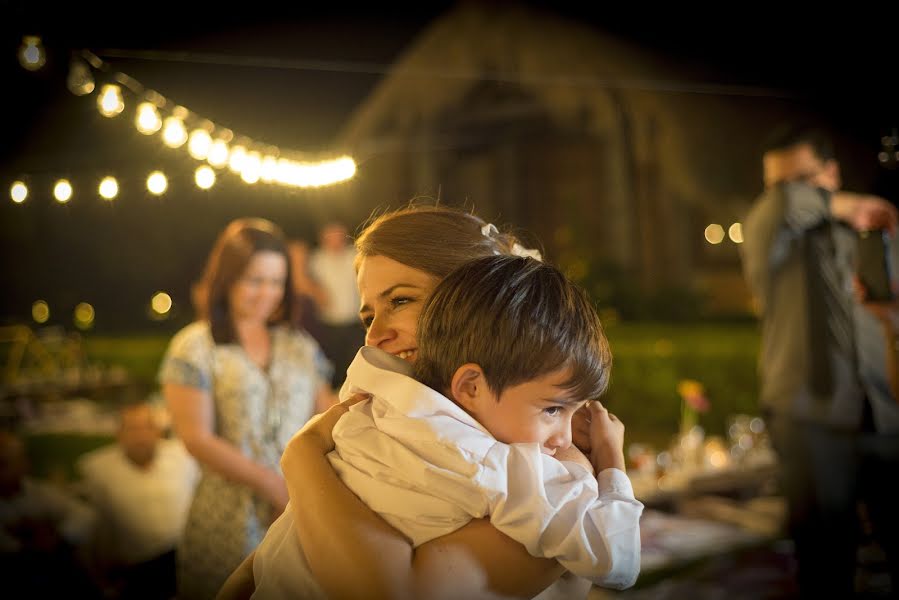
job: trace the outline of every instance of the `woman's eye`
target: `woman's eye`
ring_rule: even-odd
[[[365,316],[360,318],[361,321],[363,326],[366,330],[369,329],[373,321],[373,317],[369,316]]]
[[[413,299],[408,297],[404,297],[400,296],[401,297],[395,297],[390,300],[392,306],[396,307],[404,305],[410,303]]]
[[[556,416],[561,413],[562,408],[558,406],[550,406],[552,407],[547,407],[544,409],[544,413],[550,416]]]

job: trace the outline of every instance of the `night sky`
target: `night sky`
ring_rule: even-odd
[[[0,121],[0,180],[3,190],[0,214],[3,289],[0,311],[1,322],[29,322],[31,302],[45,297],[59,323],[69,326],[71,305],[88,300],[98,308],[97,330],[169,329],[190,316],[185,297],[190,284],[198,275],[214,236],[229,219],[249,214],[274,218],[290,235],[312,239],[317,224],[330,216],[311,193],[268,186],[242,187],[234,182],[204,196],[194,189],[189,200],[170,193],[160,199],[124,191],[142,187],[146,171],[163,167],[173,188],[190,182],[192,162],[136,132],[132,126],[97,114],[94,95],[78,99],[65,89],[68,50],[86,48],[98,53],[108,49],[176,51],[215,58],[215,63],[108,58],[112,66],[206,117],[265,142],[309,152],[325,152],[345,120],[387,72],[392,62],[427,24],[453,5],[434,1],[426,7],[343,8],[343,14],[328,8],[273,9],[247,4],[242,10],[149,4],[144,18],[114,14],[94,3],[45,4],[0,1],[0,62],[5,118]],[[529,3],[691,66],[694,79],[683,83],[746,86],[802,98],[811,111],[876,155],[883,137],[899,127],[897,72],[899,9],[881,7],[835,12],[813,5],[802,14],[784,15],[780,4],[705,9],[630,7],[579,8],[556,3]],[[117,174],[123,191],[116,203],[101,203],[92,189],[63,207],[50,200],[48,182],[63,175],[92,185],[105,172]],[[17,64],[16,50],[24,34],[40,34],[48,50],[48,64],[41,72],[28,73]],[[182,310],[170,324],[152,324],[142,312],[151,294],[158,289],[169,290]],[[8,199],[8,185],[24,174],[31,177],[33,195],[21,206]],[[872,188],[896,201],[896,172],[881,168]],[[266,59],[268,67],[232,65],[249,59]]]

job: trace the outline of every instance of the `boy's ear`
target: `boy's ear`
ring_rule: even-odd
[[[477,412],[481,401],[488,392],[486,381],[482,368],[478,365],[473,363],[466,363],[458,368],[453,375],[450,385],[451,397],[468,412],[472,413]]]

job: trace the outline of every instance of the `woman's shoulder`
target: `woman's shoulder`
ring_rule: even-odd
[[[173,337],[169,346],[169,352],[175,354],[194,354],[198,352],[210,350],[214,345],[209,323],[205,321],[196,321],[179,330]]]

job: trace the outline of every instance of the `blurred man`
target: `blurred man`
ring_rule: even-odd
[[[858,231],[885,229],[895,233],[897,210],[883,198],[840,191],[840,172],[830,141],[819,130],[793,126],[774,135],[763,156],[765,191],[756,201],[744,223],[743,261],[746,278],[761,310],[762,344],[760,355],[761,403],[769,418],[772,435],[782,466],[782,483],[789,507],[791,536],[795,539],[800,592],[805,597],[852,597],[859,535],[858,501],[865,500],[878,537],[890,559],[894,590],[898,588],[896,546],[899,536],[895,511],[899,503],[892,480],[899,469],[899,406],[890,389],[883,356],[886,341],[876,320],[853,294]]]
[[[354,262],[356,253],[351,244],[346,228],[341,223],[328,223],[319,232],[319,246],[312,254],[310,261],[311,274],[325,292],[324,302],[320,304],[319,315],[323,325],[322,340],[322,349],[333,364],[334,370],[332,387],[339,388],[346,376],[346,370],[360,346],[364,345],[364,333],[358,318],[359,303]]]
[[[153,407],[146,403],[125,406],[121,411],[117,443],[88,453],[80,459],[78,465],[83,477],[86,491],[101,517],[98,532],[98,551],[101,570],[109,576],[108,585],[123,598],[171,598],[175,593],[175,549],[183,531],[198,474],[198,468],[179,440],[162,439],[162,431]]]

